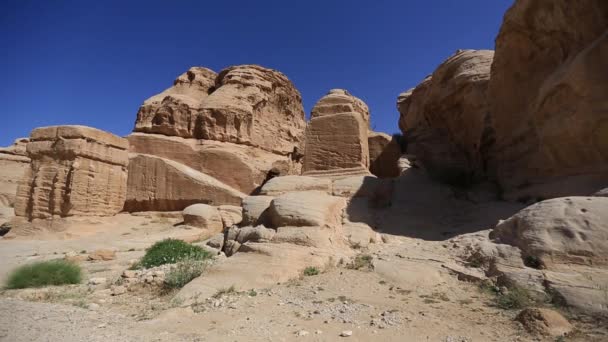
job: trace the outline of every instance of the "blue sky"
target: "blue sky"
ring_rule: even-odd
[[[205,66],[217,71],[227,66],[239,64],[258,64],[282,71],[293,81],[302,94],[307,115],[315,102],[331,88],[345,88],[369,104],[374,130],[397,133],[398,114],[395,104],[399,92],[416,85],[457,49],[492,49],[505,11],[513,0],[473,0],[317,1],[165,1],[105,0],[55,1],[3,0],[0,5],[0,44],[4,47],[0,57],[0,99],[1,103],[0,146],[9,145],[16,137],[27,136],[34,127],[59,124],[84,124],[125,136],[132,130],[137,110],[144,99],[169,87],[175,77],[192,66]]]

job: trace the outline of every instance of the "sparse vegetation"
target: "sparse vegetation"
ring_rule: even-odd
[[[248,294],[250,297],[254,297],[257,296],[258,293],[257,292],[255,289],[251,289],[248,293]]]
[[[78,265],[62,260],[51,260],[38,262],[22,266],[13,271],[9,276],[6,286],[7,289],[12,289],[33,288],[54,285],[77,284],[81,282],[82,278],[82,273],[81,269]]]
[[[502,290],[488,282],[482,282],[480,285],[480,289],[484,292],[494,296],[494,301],[497,307],[507,310],[521,309],[532,305],[536,302],[528,290],[512,283],[506,290]]]
[[[530,255],[529,255],[525,257],[523,261],[525,266],[530,267],[535,269],[539,269],[543,268],[543,264],[540,258],[536,256]]]
[[[347,268],[356,270],[365,269],[369,270],[374,268],[373,267],[372,262],[373,258],[371,255],[367,254],[358,254],[352,262],[347,265]]]
[[[212,297],[215,298],[220,298],[223,296],[230,295],[238,293],[237,292],[234,285],[231,286],[227,288],[222,288],[217,291]]]
[[[205,268],[205,264],[203,261],[187,259],[177,263],[176,267],[167,273],[165,277],[164,284],[165,288],[170,289],[177,289],[181,288],[195,278],[201,275]]]
[[[320,270],[316,267],[312,266],[308,266],[310,267],[305,268],[303,272],[304,275],[307,276],[314,276],[320,274]]]
[[[200,247],[185,242],[181,240],[171,239],[166,239],[156,243],[147,250],[143,258],[135,265],[131,268],[149,268],[167,264],[177,263],[184,260],[196,260],[200,261],[212,258],[212,254]]]

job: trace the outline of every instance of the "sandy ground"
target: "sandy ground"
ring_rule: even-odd
[[[555,341],[531,336],[513,319],[518,312],[499,309],[494,306],[492,296],[481,291],[475,283],[460,281],[451,268],[462,266],[463,236],[453,240],[433,241],[389,235],[387,243],[375,245],[361,252],[373,256],[373,268],[356,270],[342,266],[330,267],[318,275],[301,277],[265,288],[251,289],[206,299],[194,305],[186,305],[174,299],[174,293],[160,293],[152,288],[112,297],[106,286],[83,285],[31,290],[5,290],[0,293],[0,341],[290,341],[294,340],[327,341],[345,340],[352,341]],[[82,263],[87,278],[104,277],[111,283],[129,266],[129,262],[142,256],[146,247],[167,236],[187,236],[193,232],[176,230],[173,225],[178,220],[146,216],[120,215],[94,223],[80,236],[45,236],[43,240],[0,240],[0,278],[4,279],[7,273],[16,266],[30,261],[58,258],[69,252],[88,252],[98,248],[114,248],[118,256],[112,261]],[[608,336],[589,328],[589,324],[574,321],[580,330],[589,332],[569,340],[583,341],[604,341]],[[344,337],[339,335],[351,331],[352,336]],[[116,227],[108,232],[107,225]]]

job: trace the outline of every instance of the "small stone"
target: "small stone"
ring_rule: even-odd
[[[340,335],[342,337],[348,337],[352,336],[353,332],[350,330],[344,330],[346,331],[342,331]]]
[[[124,286],[112,286],[111,291],[112,291],[112,295],[115,296],[121,295],[127,292],[127,288]]]
[[[107,282],[106,278],[98,277],[94,278],[90,278],[88,284],[91,285],[102,285],[106,283]]]
[[[123,270],[122,277],[125,278],[136,278],[138,274],[138,272],[134,270],[125,270],[124,272]]]
[[[309,335],[309,332],[305,330],[300,330],[296,332],[296,336],[300,337]]]
[[[321,330],[317,330],[316,329],[315,334],[319,335],[323,333]]]
[[[92,261],[105,261],[114,260],[116,257],[116,253],[114,250],[104,249],[98,249],[89,254],[88,259]]]
[[[91,303],[87,305],[87,308],[90,310],[95,310],[99,309],[100,306],[98,304],[94,303]]]

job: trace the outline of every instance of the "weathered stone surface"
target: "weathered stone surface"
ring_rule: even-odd
[[[486,118],[489,111],[487,89],[490,77],[490,69],[494,52],[487,50],[459,50],[438,67],[435,72],[414,89],[407,91],[399,96],[397,106],[401,114],[399,124],[407,143],[407,153],[415,155],[418,161],[430,172],[438,176],[452,177],[478,178],[482,177],[484,168],[483,157],[485,150],[484,130],[487,125]]]
[[[373,197],[380,186],[381,180],[373,176],[352,176],[336,180],[333,182],[332,193],[334,196],[347,197]]]
[[[250,146],[207,140],[185,139],[180,137],[166,136],[154,134],[133,133],[127,137],[130,143],[130,152],[153,155],[178,162],[213,177],[226,184],[249,195],[265,181],[271,172],[281,175],[296,174],[300,172],[300,163],[295,162],[289,157],[268,152],[262,149]]]
[[[295,192],[284,194],[275,198],[271,203],[269,210],[269,217],[273,227],[294,226],[326,226],[333,227],[341,225],[342,210],[344,209],[346,203],[343,198],[331,196],[321,192],[311,191],[306,191],[302,192]]]
[[[344,90],[333,89],[316,104],[312,111],[311,118],[306,130],[306,144],[303,169],[303,174],[321,170],[334,170],[354,168],[362,168],[367,169],[369,165],[368,135],[369,124],[368,111],[361,109],[361,100],[357,99]]]
[[[554,337],[563,336],[571,332],[575,328],[558,312],[550,309],[542,308],[528,308],[523,310],[516,316],[516,321],[521,322],[529,333],[540,335],[550,336]]]
[[[545,2],[518,0],[506,14],[496,42],[496,50],[488,93],[491,103],[493,141],[489,163],[491,170],[507,193],[516,192],[513,197],[529,195],[547,198],[571,195],[589,195],[608,183],[608,101],[606,97],[608,90],[608,66],[605,62],[608,57],[608,2],[601,0],[568,1],[562,0]]]
[[[107,249],[99,249],[92,252],[88,255],[88,260],[95,261],[105,261],[114,260],[116,257],[116,252],[115,250]]]
[[[243,214],[243,218],[242,223],[246,225],[251,225],[264,224],[267,220],[267,215],[270,204],[274,198],[273,196],[249,196],[244,198],[242,202]]]
[[[216,206],[225,204],[232,205],[240,205],[242,200],[246,195],[210,176],[204,174],[175,161],[149,155],[139,154],[131,154],[129,169],[128,190],[124,209],[129,212],[140,211],[173,211],[182,210],[191,204],[202,203]]]
[[[290,192],[301,191],[319,191],[331,194],[332,184],[331,180],[327,179],[312,177],[291,175],[291,176],[275,177],[269,181],[261,188],[260,193],[261,195],[276,196]]]
[[[508,283],[515,283],[538,293],[551,296],[562,304],[587,313],[607,313],[608,299],[605,294],[604,286],[608,281],[608,242],[608,228],[606,215],[608,214],[608,198],[600,197],[567,197],[543,201],[524,209],[497,226],[490,236],[497,242],[510,245],[496,245],[483,253],[492,256],[491,276],[498,276],[505,279]]]
[[[184,224],[191,226],[208,230],[210,234],[214,234],[222,232],[224,226],[223,223],[222,218],[218,209],[210,205],[204,204],[193,204],[184,209],[182,215],[183,213]]]
[[[235,143],[259,147],[265,150],[285,154],[293,152],[300,144],[305,125],[305,118],[300,94],[287,77],[278,71],[255,65],[241,65],[227,68],[217,75],[206,68],[193,68],[176,80],[175,85],[164,92],[147,100],[139,111],[135,131]]]
[[[8,207],[14,205],[15,195],[16,195],[18,183],[29,167],[30,160],[26,152],[26,145],[30,139],[27,138],[22,138],[15,140],[14,144],[8,147],[0,148],[0,207],[4,206]]]
[[[525,256],[532,256],[540,259],[544,266],[550,269],[552,264],[564,264],[571,263],[596,266],[608,265],[608,198],[598,197],[568,197],[552,199],[540,202],[524,209],[515,215],[497,225],[493,232],[493,236],[497,241],[515,246],[521,249]]]
[[[63,217],[77,215],[114,215],[121,210],[126,196],[128,153],[128,142],[124,139],[96,129],[83,126],[52,126],[35,129],[31,134],[31,140],[27,145],[27,152],[32,161],[30,167],[20,182],[15,203],[15,214],[29,220],[50,218],[54,215]]]
[[[218,75],[211,70],[201,67],[192,67],[188,71],[181,75],[174,81],[174,85],[161,93],[153,96],[146,100],[140,108],[138,112],[135,128],[136,132],[155,133],[176,136],[189,137],[193,137],[198,111],[201,109],[203,100],[207,98],[209,94],[215,87],[215,79]]]
[[[223,224],[225,228],[240,224],[243,219],[243,211],[242,207],[238,206],[228,205],[221,205],[217,208],[222,219]]]
[[[267,241],[265,242],[272,240],[276,232],[274,229],[270,229],[263,226],[264,225],[254,226],[256,227],[250,226],[244,227],[239,229],[236,239],[239,243],[244,244],[245,242],[252,241],[256,242]]]
[[[401,156],[401,148],[399,142],[393,137],[385,133],[377,132],[369,132],[368,137],[368,143],[370,159],[370,172],[380,178],[393,178],[399,176],[400,172],[398,166],[398,161]]]

